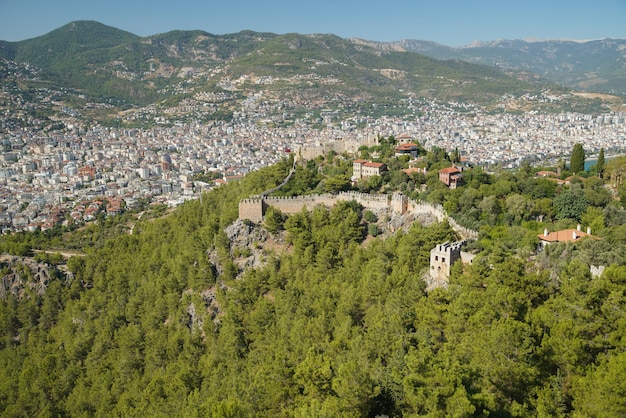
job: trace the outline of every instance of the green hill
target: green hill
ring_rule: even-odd
[[[527,167],[515,173],[488,174],[479,169],[465,171],[466,185],[450,191],[439,183],[436,170],[410,180],[429,185],[424,197],[465,215],[474,215],[482,224],[480,238],[468,246],[477,255],[471,264],[454,264],[448,288],[425,291],[424,275],[429,269],[430,250],[437,244],[458,239],[447,222],[423,224],[419,221],[384,238],[367,237],[366,224],[377,218],[354,202],[342,202],[331,208],[321,206],[284,217],[274,212],[274,232],[270,234],[262,225],[237,220],[237,200],[278,185],[291,167],[287,160],[205,194],[202,200],[189,201],[165,217],[133,219],[133,234],[126,232],[124,218],[116,217],[58,237],[66,246],[80,239],[88,248],[87,255],[68,260],[69,275],[42,262],[54,260],[40,253],[41,264],[3,256],[0,266],[3,276],[0,298],[0,408],[5,416],[214,416],[218,417],[401,416],[622,416],[626,411],[624,400],[626,279],[626,213],[622,202],[612,199],[597,176],[558,191],[556,183],[535,177]],[[597,226],[597,239],[551,244],[541,253],[533,253],[542,229],[570,227],[576,220],[559,217],[564,194],[575,194],[578,202],[590,197],[583,219]],[[336,177],[351,167],[341,157],[315,160],[298,166],[288,188],[325,182],[324,172]],[[50,239],[49,235],[39,232],[0,239],[4,249],[21,241],[20,247]],[[589,264],[606,266],[603,274],[592,277]],[[552,220],[540,223],[532,219],[539,213]],[[49,276],[36,269],[50,269]]]
[[[143,105],[177,96],[171,87],[181,82],[181,73],[193,72],[202,75],[194,81],[193,91],[214,90],[224,77],[233,79],[243,76],[272,76],[284,82],[262,87],[282,95],[286,84],[306,89],[308,94],[319,97],[331,93],[367,99],[416,95],[446,99],[466,98],[479,103],[488,103],[506,92],[524,93],[537,92],[540,86],[514,79],[492,68],[455,61],[440,61],[410,52],[382,51],[331,35],[311,35],[258,33],[249,31],[219,36],[200,31],[175,31],[143,38],[96,22],[81,21],[71,23],[40,37],[14,43],[3,42],[0,46],[1,57],[19,62],[26,62],[41,68],[50,81],[82,91],[93,96],[121,98],[132,104]],[[300,86],[291,78],[301,78]]]

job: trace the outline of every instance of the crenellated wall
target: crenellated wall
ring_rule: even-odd
[[[332,207],[340,201],[349,201],[354,200],[365,208],[373,210],[384,209],[390,208],[395,211],[402,214],[408,209],[408,199],[404,196],[400,194],[395,194],[390,198],[386,195],[374,195],[357,192],[342,192],[338,194],[323,194],[289,197],[271,197],[259,196],[241,200],[239,204],[239,218],[254,221],[262,221],[264,215],[267,208],[271,206],[276,208],[285,214],[293,214],[301,211],[304,206],[310,212],[316,205],[323,205],[328,207]]]
[[[239,204],[239,219],[248,219],[255,222],[261,222],[268,207],[272,206],[286,214],[293,214],[301,211],[304,206],[310,212],[316,205],[323,205],[327,207],[332,207],[340,201],[347,201],[354,200],[366,209],[375,210],[390,209],[399,214],[411,213],[415,215],[424,214],[434,215],[440,223],[447,219],[453,229],[459,233],[464,239],[478,237],[478,232],[462,227],[449,217],[441,205],[435,205],[425,202],[412,200],[399,193],[394,193],[391,197],[387,195],[374,195],[351,191],[337,194],[323,194],[289,197],[276,197],[258,196],[241,200]]]
[[[265,213],[266,207],[264,203],[264,199],[260,197],[250,197],[252,198],[242,199],[239,203],[239,219],[248,219],[254,222],[258,222],[262,221]]]

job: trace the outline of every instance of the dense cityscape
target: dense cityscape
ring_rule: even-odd
[[[241,112],[235,112],[232,122],[176,122],[167,127],[157,124],[151,129],[126,129],[82,125],[70,111],[63,130],[47,133],[16,127],[4,121],[1,137],[3,148],[0,175],[1,205],[0,222],[4,232],[50,228],[59,223],[91,221],[100,210],[111,216],[143,202],[175,206],[188,199],[198,198],[201,192],[284,158],[288,152],[296,152],[308,159],[331,150],[355,156],[359,147],[375,145],[378,138],[394,136],[402,142],[419,142],[426,150],[436,146],[449,151],[458,149],[467,161],[481,166],[511,168],[526,160],[552,162],[569,153],[575,143],[581,143],[589,156],[603,148],[609,155],[622,152],[626,146],[626,122],[623,112],[596,115],[572,113],[550,114],[486,114],[477,107],[456,103],[441,103],[429,98],[409,103],[416,117],[383,117],[378,119],[357,116],[341,120],[333,110],[322,111],[315,127],[310,119],[296,118],[266,106],[259,110],[247,102]],[[277,128],[259,122],[269,111],[279,115],[275,119],[292,122],[287,127]],[[166,119],[151,115],[158,122]],[[317,129],[321,122],[326,128]]]

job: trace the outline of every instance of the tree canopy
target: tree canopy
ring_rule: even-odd
[[[575,174],[579,174],[586,170],[584,168],[585,157],[585,153],[582,144],[576,143],[573,148],[570,159],[570,171]]]
[[[481,236],[464,248],[476,254],[471,264],[454,263],[448,287],[426,292],[424,277],[429,268],[430,251],[436,244],[459,239],[447,221],[418,221],[389,234],[397,218],[364,210],[355,200],[287,215],[271,209],[263,224],[240,223],[242,232],[233,232],[238,200],[279,185],[291,166],[286,161],[210,191],[200,201],[189,201],[164,217],[137,220],[131,235],[125,228],[112,235],[70,231],[64,238],[106,237],[103,242],[67,262],[68,274],[55,275],[42,293],[27,284],[18,295],[8,291],[0,301],[0,408],[5,416],[294,416],[619,416],[625,414],[623,378],[626,325],[626,211],[617,200],[606,201],[601,194],[602,181],[567,186],[536,177],[529,171],[488,174],[479,169],[465,171],[466,186],[451,191],[437,183],[436,172],[421,179],[429,189],[414,188],[413,196],[444,203],[458,222],[477,225]],[[576,216],[597,226],[598,239],[553,244],[536,254],[537,234],[545,228],[570,227]],[[335,160],[324,167],[300,167],[288,190],[318,188],[318,172],[340,177],[349,165]],[[29,249],[45,244],[46,237],[38,234],[2,239],[5,251],[24,241]],[[23,263],[11,267],[3,261],[2,272],[18,271],[26,284],[35,283],[35,275]],[[601,274],[592,275],[590,265],[606,267]],[[591,196],[584,209],[576,203]],[[379,227],[388,233],[373,238]]]
[[[595,169],[599,177],[603,178],[605,167],[605,161],[604,148],[601,148],[598,156],[596,165]]]

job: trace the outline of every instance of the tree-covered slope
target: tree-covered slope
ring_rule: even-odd
[[[424,226],[417,222],[384,240],[364,237],[367,216],[356,202],[344,202],[332,208],[319,207],[277,220],[271,240],[260,226],[238,221],[239,232],[233,232],[238,200],[279,184],[291,165],[286,161],[204,194],[202,200],[188,202],[164,218],[138,220],[131,233],[108,239],[83,258],[73,257],[67,264],[74,276],[52,281],[43,295],[29,290],[0,299],[0,408],[5,416],[294,416],[621,416],[626,410],[623,398],[625,361],[626,268],[622,259],[608,266],[600,277],[592,277],[585,257],[604,241],[624,244],[624,210],[613,205],[601,239],[554,246],[542,257],[531,259],[524,251],[538,225],[515,217],[520,193],[556,191],[524,173],[492,178],[478,171],[459,192],[434,187],[432,193],[451,201],[463,193],[463,204],[479,206],[478,192],[506,212],[496,228],[485,228],[475,248],[482,249],[471,265],[454,264],[449,288],[425,292],[423,275],[428,268],[429,252],[436,244],[457,239],[447,222]],[[323,183],[311,177],[327,170],[336,174],[345,166],[339,157],[320,171],[314,163],[299,168],[287,190]],[[256,253],[260,265],[245,264],[251,253]]]

